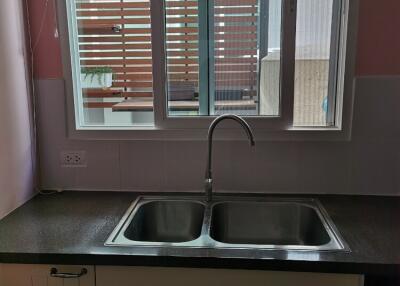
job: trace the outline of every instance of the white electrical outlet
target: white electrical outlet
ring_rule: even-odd
[[[86,152],[84,151],[62,151],[60,157],[61,165],[64,167],[86,167],[87,163],[86,158]]]

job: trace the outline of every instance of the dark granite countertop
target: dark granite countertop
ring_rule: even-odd
[[[197,249],[177,248],[173,249],[129,247],[105,247],[104,243],[129,206],[140,193],[106,192],[66,192],[53,195],[39,195],[0,221],[0,263],[74,264],[162,266],[231,268],[300,271],[377,274],[394,275],[400,273],[400,197],[345,196],[335,195],[305,196],[319,199],[344,239],[351,248],[351,252],[326,251],[322,252],[305,251],[214,249]]]

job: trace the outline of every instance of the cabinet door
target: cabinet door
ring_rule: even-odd
[[[4,264],[2,267],[2,281],[0,281],[0,286],[95,286],[95,274],[93,266],[71,266],[49,265],[32,265],[10,264]],[[88,271],[80,277],[62,278],[63,274],[77,274],[81,273],[82,269],[86,269]],[[53,270],[53,275],[51,275],[51,271],[52,267],[58,271]]]
[[[359,275],[325,274],[315,273],[277,272],[269,271],[231,270],[217,269],[200,269],[178,268],[126,267],[116,267],[96,266],[96,286],[135,286],[139,285],[148,286],[216,286],[291,286],[355,286],[359,286],[363,285],[363,277]]]

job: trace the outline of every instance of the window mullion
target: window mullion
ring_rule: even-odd
[[[335,126],[336,108],[336,103],[338,80],[339,51],[340,45],[340,29],[341,25],[342,5],[342,0],[333,0],[333,12],[332,21],[331,44],[330,51],[329,74],[329,83],[328,90],[327,107],[326,120],[327,126]]]
[[[71,59],[72,59],[71,63],[72,75],[73,80],[72,81],[74,98],[73,100],[74,104],[75,120],[75,126],[77,130],[84,125],[84,117],[83,108],[79,108],[84,105],[83,98],[82,89],[80,85],[80,76],[81,70],[79,56],[75,56],[79,54],[79,44],[77,40],[78,38],[78,23],[77,16],[76,5],[74,1],[66,1],[66,8],[68,23],[69,38]]]
[[[199,115],[209,115],[210,98],[209,91],[210,91],[209,86],[210,77],[209,52],[209,7],[208,0],[202,0],[198,2],[198,8],[199,14],[198,18],[199,34],[199,57],[198,61],[199,69],[199,81],[198,85],[199,91]]]
[[[295,63],[296,41],[296,22],[297,0],[284,0],[282,12],[282,43],[281,45],[282,49],[281,56],[282,54],[281,67],[281,77],[280,84],[281,94],[280,115],[284,122],[286,129],[291,128],[293,124],[294,89],[295,81]]]
[[[208,87],[209,115],[214,115],[215,113],[215,56],[215,45],[214,41],[215,37],[214,28],[214,0],[208,0],[208,21],[207,25],[208,29],[208,70],[209,74]]]
[[[155,126],[163,129],[165,123],[165,119],[167,119],[168,105],[166,89],[167,84],[166,71],[166,67],[165,34],[165,13],[164,15],[165,2],[158,0],[150,0],[151,18],[152,56],[153,61],[152,63],[153,85],[154,117]]]
[[[261,102],[261,97],[260,92],[261,86],[261,81],[262,59],[268,56],[269,38],[269,18],[270,0],[266,0],[264,1],[259,1],[258,13],[259,13],[258,21],[257,34],[257,39],[259,51],[258,55],[259,59],[257,65],[258,63],[257,88],[257,104],[257,114],[260,114],[261,110],[260,104]]]

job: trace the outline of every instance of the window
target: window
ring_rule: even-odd
[[[151,32],[150,0],[144,0],[139,1],[133,0],[125,1],[115,0],[102,1],[96,0],[69,0],[70,44],[74,61],[74,75],[76,112],[80,126],[131,126],[152,125],[154,121],[153,108]],[[125,111],[130,102],[139,102],[142,107],[136,111]]]
[[[343,104],[348,13],[349,0],[141,0],[68,0],[67,5],[69,36],[72,62],[76,124],[78,128],[95,127],[185,126],[190,127],[189,121],[176,125],[167,123],[183,120],[202,118],[228,113],[232,113],[256,119],[259,124],[281,130],[290,127],[340,127]],[[199,126],[206,127],[208,121],[202,120]]]

